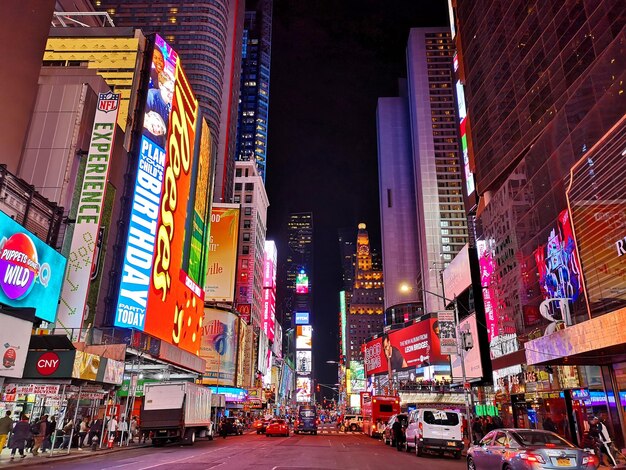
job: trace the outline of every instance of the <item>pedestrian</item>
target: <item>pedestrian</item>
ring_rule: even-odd
[[[94,437],[99,443],[103,429],[103,420],[97,417],[96,417],[88,428],[88,441],[87,445],[93,445]]]
[[[48,415],[43,415],[39,420],[31,424],[31,432],[34,437],[34,444],[31,450],[31,452],[34,456],[38,455],[40,449],[47,434],[48,424]]]
[[[224,438],[222,439],[226,439],[228,432],[228,423],[224,417],[221,421],[220,426],[220,436]]]
[[[31,427],[28,418],[25,414],[21,414],[19,421],[15,423],[12,429],[12,434],[10,439],[11,455],[10,460],[13,460],[17,450],[20,454],[20,458],[25,458],[24,450],[26,443],[26,441],[32,438]]]
[[[121,420],[118,424],[117,433],[117,439],[119,443],[120,446],[122,446],[124,441],[128,436],[128,424],[124,416],[123,417],[122,415]]]
[[[392,430],[394,443],[397,448],[398,452],[399,451],[401,450],[401,446],[404,441],[404,437],[402,427],[402,425],[399,419],[396,419],[393,424],[392,426]]]
[[[133,416],[130,423],[130,443],[134,443],[134,440],[136,436],[137,436],[139,431],[138,426],[138,420],[136,416]]]
[[[599,452],[599,459],[600,465],[603,465],[603,455],[605,452],[609,459],[610,464],[612,461],[612,466],[616,466],[617,464],[616,460],[612,454],[611,449],[612,441],[609,434],[607,426],[596,416],[593,419],[590,432],[594,437],[597,440]]]
[[[5,416],[0,419],[0,454],[7,443],[9,433],[10,433],[13,427],[13,421],[11,417],[11,411],[7,410]]]
[[[376,428],[378,436],[379,436],[382,441],[384,438],[385,423],[381,420],[383,419],[378,419],[377,424],[377,428]]]
[[[78,427],[78,449],[80,450],[84,444],[85,437],[89,433],[90,429],[89,424],[89,419],[88,417],[84,417],[81,421]]]
[[[70,442],[72,435],[72,431],[74,427],[74,422],[70,419],[68,419],[65,425],[62,429],[63,436],[63,440],[60,446],[59,445],[59,449],[62,449],[71,448],[71,442]]]
[[[543,424],[543,429],[549,431],[556,433],[558,432],[556,425],[549,415],[544,420],[542,424]]]
[[[106,426],[106,430],[108,434],[106,438],[110,440],[112,437],[115,441],[116,436],[117,438],[118,422],[114,415],[112,415],[109,420]]]
[[[482,439],[484,435],[483,426],[480,418],[476,417],[473,422],[472,426],[472,430],[473,440],[474,444],[478,444]]]
[[[53,448],[54,444],[52,441],[56,428],[56,419],[53,415],[50,420],[51,421],[47,421],[46,434],[42,443],[42,447],[41,449],[42,453],[46,453],[49,448]]]

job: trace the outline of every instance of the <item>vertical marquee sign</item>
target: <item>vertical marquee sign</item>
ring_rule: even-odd
[[[112,152],[120,100],[120,94],[107,93],[99,93],[96,113],[78,205],[72,239],[57,318],[57,323],[66,328],[81,328],[86,301],[98,239]]]

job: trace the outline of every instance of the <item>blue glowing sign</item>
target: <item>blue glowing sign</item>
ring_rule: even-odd
[[[308,325],[310,322],[310,313],[308,312],[295,312],[295,324],[298,325]]]
[[[211,386],[209,387],[212,391],[212,393],[222,394],[225,395],[225,402],[237,402],[239,403],[247,401],[248,397],[248,390],[234,387],[223,387]]]
[[[114,326],[132,328],[143,331],[145,323],[147,302],[156,235],[156,229],[160,207],[165,159],[165,151],[145,136],[141,136],[139,163],[128,230],[128,236],[122,271],[122,277],[114,322]]]

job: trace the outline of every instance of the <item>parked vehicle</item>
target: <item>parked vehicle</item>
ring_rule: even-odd
[[[520,470],[532,470],[566,468],[572,470],[596,470],[600,464],[597,456],[588,451],[580,449],[554,433],[542,430],[516,429],[497,429],[487,434],[478,445],[469,448],[467,458],[467,470],[489,470],[493,469]]]
[[[402,427],[403,432],[403,436],[406,429],[408,424],[408,415],[405,413],[400,413],[392,416],[387,423],[383,432],[383,440],[386,445],[390,445],[396,447],[397,445],[393,431],[393,426],[395,422],[399,421]],[[403,437],[401,442],[401,444],[407,440]]]
[[[262,419],[257,419],[253,424],[253,429],[255,430],[257,434],[262,434],[266,432],[267,425],[269,424],[270,420]]]
[[[313,405],[299,405],[296,420],[294,424],[294,433],[298,434],[302,432],[308,432],[315,435],[317,434],[317,427],[320,422],[317,415],[317,408]]]
[[[289,427],[287,423],[284,419],[272,419],[267,427],[265,434],[268,437],[275,435],[278,436],[282,436],[289,437]]]
[[[460,412],[449,410],[441,410],[429,408],[413,410],[409,415],[409,421],[406,430],[406,449],[414,448],[417,456],[422,456],[426,451],[435,452],[442,454],[448,452],[452,453],[456,459],[460,459],[464,445],[462,431],[463,420]]]
[[[379,419],[387,423],[390,417],[396,414],[400,413],[400,399],[396,396],[371,396],[371,406],[366,407],[362,407],[363,424],[362,428],[364,433],[374,437],[377,433],[376,425]]]
[[[145,433],[152,433],[152,445],[161,446],[168,442],[181,441],[186,444],[193,445],[197,437],[207,437],[209,441],[213,439],[213,427],[211,419],[211,389],[189,382],[170,382],[166,383],[150,383],[144,385],[144,398],[140,414],[141,430]]]

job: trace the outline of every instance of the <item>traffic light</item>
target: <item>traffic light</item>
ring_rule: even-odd
[[[316,391],[319,392],[320,392],[320,384],[317,384],[316,387]]]

